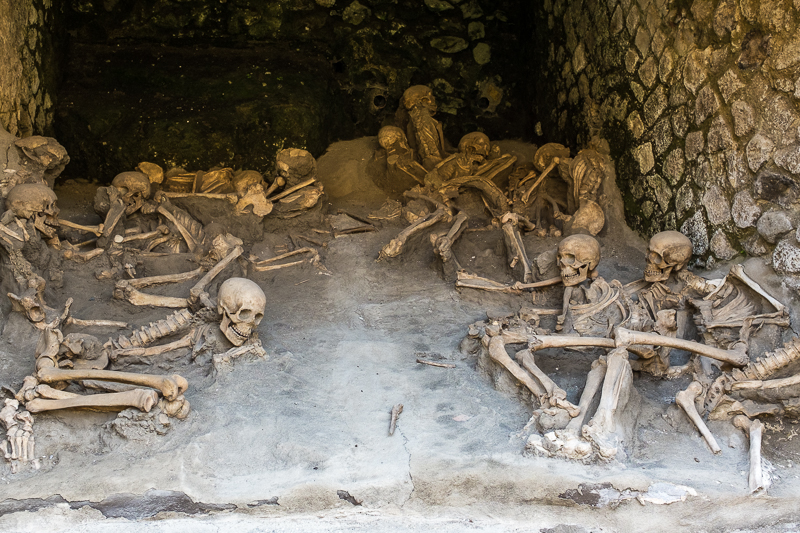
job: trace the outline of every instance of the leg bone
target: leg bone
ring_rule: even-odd
[[[188,382],[182,377],[176,374],[169,376],[131,373],[114,371],[86,369],[71,370],[54,368],[41,368],[38,373],[39,380],[44,383],[52,383],[62,381],[88,379],[94,379],[134,384],[159,390],[167,400],[173,400],[184,392],[188,386]]]
[[[718,454],[721,450],[714,437],[697,411],[695,401],[702,390],[702,386],[698,381],[693,381],[686,390],[678,392],[676,396],[676,403],[681,407],[703,436],[713,453]]]
[[[137,389],[132,391],[116,393],[97,394],[57,400],[37,399],[31,401],[26,404],[26,408],[31,412],[38,412],[74,408],[85,408],[124,409],[130,407],[135,407],[147,413],[158,402],[158,395],[154,390]]]
[[[735,417],[733,422],[736,427],[745,431],[748,435],[750,443],[749,459],[750,463],[750,468],[748,481],[751,492],[755,492],[766,487],[762,470],[761,449],[761,443],[764,424],[758,419],[752,421],[744,415],[739,415]]]

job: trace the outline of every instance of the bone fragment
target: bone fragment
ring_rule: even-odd
[[[800,382],[800,374],[795,374],[795,375],[780,379],[764,380],[749,380],[733,382],[731,385],[731,390],[736,391],[762,389],[776,389],[796,385]]]
[[[505,342],[501,336],[495,336],[490,339],[488,349],[490,357],[495,361],[504,367],[538,399],[541,405],[545,402],[547,394],[543,387],[536,381],[532,378],[530,374],[512,360],[505,350]]]
[[[216,193],[195,193],[173,192],[165,192],[164,195],[169,198],[190,198],[195,197],[225,200],[232,204],[236,204],[239,199],[237,195],[233,193],[224,194]]]
[[[78,394],[69,392],[55,389],[45,384],[40,384],[35,387],[35,391],[38,396],[42,398],[49,399],[58,400],[79,397],[81,396]]]
[[[140,289],[156,285],[170,283],[175,283],[187,281],[196,277],[203,273],[204,269],[200,267],[194,270],[182,273],[138,278],[120,281],[116,283],[116,289],[122,289],[125,287],[130,287]]]
[[[503,224],[502,229],[504,234],[508,255],[512,269],[516,263],[521,263],[523,268],[523,282],[528,283],[533,279],[531,264],[530,260],[527,255],[518,227],[515,222],[509,221]]]
[[[513,286],[506,285],[487,278],[480,277],[480,276],[468,273],[462,270],[457,272],[457,276],[456,287],[462,287],[482,290],[503,292],[510,294],[520,294],[521,292]]]
[[[755,281],[746,274],[742,265],[738,264],[731,267],[729,274],[730,275],[738,279],[750,288],[765,298],[779,312],[784,312],[786,307],[768,293]]]
[[[389,435],[392,436],[394,433],[399,415],[403,412],[403,404],[396,404],[392,409],[391,414],[391,418],[389,431]]]
[[[580,408],[566,400],[566,392],[561,388],[535,364],[535,360],[532,354],[529,350],[522,350],[516,354],[517,359],[527,371],[531,373],[539,382],[545,390],[551,407],[559,407],[567,411],[572,419],[580,414]]]
[[[184,225],[180,223],[176,217],[163,205],[158,205],[157,211],[175,225],[178,230],[184,239],[190,252],[194,253],[198,247],[199,244]]]
[[[199,298],[201,293],[205,291],[205,289],[209,283],[233,261],[243,253],[243,249],[241,245],[237,245],[226,257],[222,259],[211,269],[206,274],[190,291],[191,298],[195,299]]]
[[[686,390],[678,392],[676,396],[676,403],[684,410],[706,441],[713,453],[718,454],[721,450],[714,437],[697,411],[695,401],[702,390],[702,386],[698,381],[693,381]]]
[[[132,235],[127,236],[117,235],[114,240],[118,244],[126,243],[138,240],[145,240],[153,237],[157,237],[169,234],[169,229],[165,226],[161,225],[155,230],[150,232],[140,233]]]
[[[544,179],[553,169],[560,162],[560,158],[555,157],[548,166],[542,173],[537,180],[537,181],[530,186],[521,197],[523,204],[527,204],[531,195],[534,191]],[[528,178],[527,175],[526,178],[518,185],[518,189]]]
[[[79,252],[73,249],[66,248],[63,252],[64,258],[78,262],[82,263],[87,262],[96,257],[104,253],[105,250],[101,248],[90,250],[83,252]]]
[[[158,401],[158,394],[153,390],[137,389],[126,392],[98,394],[53,400],[49,400],[40,398],[27,402],[26,407],[31,413],[72,408],[88,408],[120,410],[130,407],[134,407],[148,413]]]
[[[766,488],[766,484],[764,478],[762,469],[761,448],[761,444],[764,425],[761,421],[757,419],[752,421],[744,415],[739,415],[734,418],[733,422],[736,427],[745,431],[748,435],[750,443],[749,457],[750,467],[748,481],[751,493]]]
[[[173,400],[187,389],[188,383],[184,378],[176,374],[170,376],[132,373],[104,370],[80,369],[72,370],[49,367],[39,369],[37,376],[41,383],[51,383],[72,380],[92,379],[128,383],[156,389],[162,392],[163,396],[169,400]]]
[[[395,239],[393,239],[386,245],[382,248],[379,255],[379,259],[388,257],[390,258],[398,256],[402,251],[404,245],[411,236],[433,225],[449,216],[445,209],[439,207],[435,212],[420,219],[400,232]]]
[[[187,298],[182,298],[167,296],[161,296],[143,293],[130,286],[125,285],[116,287],[114,293],[114,297],[118,299],[123,299],[134,305],[141,306],[149,306],[173,308],[184,308],[188,306],[189,302]]]
[[[277,176],[273,182],[265,192],[265,197],[269,198],[269,195],[273,193],[277,188],[285,185],[285,180],[282,176]]]
[[[150,347],[134,347],[115,350],[110,358],[115,359],[120,356],[151,356],[158,355],[178,349],[192,346],[192,334],[189,334],[178,340],[171,343]]]
[[[73,325],[83,327],[113,327],[127,329],[128,327],[128,323],[119,321],[96,319],[88,319],[90,320],[79,319],[72,317],[68,317],[65,322],[65,325]]]
[[[521,290],[524,289],[529,289],[546,287],[556,285],[562,282],[562,278],[560,276],[536,282],[529,283],[525,283],[517,282],[512,285],[513,288]]]
[[[289,252],[285,253],[275,257],[260,261],[252,262],[254,270],[261,272],[265,271],[274,270],[281,268],[298,265],[307,261],[313,264],[318,262],[320,259],[319,253],[316,249],[309,247],[305,247]],[[274,262],[303,253],[308,253],[312,254],[312,258],[305,260],[297,261],[285,264],[275,265],[270,265]]]
[[[103,223],[95,226],[87,226],[79,224],[66,220],[62,219],[58,219],[59,224],[62,226],[81,231],[94,234],[99,237],[103,234]]]
[[[600,401],[596,412],[588,424],[582,428],[583,435],[593,441],[600,449],[601,456],[608,458],[614,457],[617,452],[617,447],[611,439],[613,435],[619,428],[618,413],[626,406],[632,385],[632,373],[627,350],[620,348],[616,348],[608,354],[606,361],[607,367],[603,383]]]
[[[289,195],[294,192],[315,182],[316,180],[315,178],[311,178],[289,188],[274,196],[266,199],[270,201],[274,202]]]
[[[598,393],[606,375],[607,365],[605,360],[598,359],[593,363],[590,371],[587,376],[586,383],[580,398],[578,406],[580,413],[569,422],[565,429],[579,434],[588,414],[588,410]]]
[[[445,368],[456,368],[456,365],[452,364],[440,363],[429,361],[418,358],[416,360],[417,363],[438,367]]]
[[[111,206],[104,222],[101,236],[107,238],[113,233],[116,226],[119,222],[124,214],[125,214],[126,206],[121,199],[117,199]]]
[[[724,350],[699,343],[660,335],[653,333],[647,333],[628,330],[617,326],[615,330],[615,344],[619,347],[629,346],[633,344],[663,346],[680,349],[729,363],[735,366],[744,366],[748,364],[749,358],[746,353],[747,344],[738,342],[733,350]]]

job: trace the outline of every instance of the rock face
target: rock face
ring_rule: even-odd
[[[74,159],[66,172],[106,182],[121,170],[145,159],[167,167],[210,168],[220,165],[266,170],[273,168],[276,153],[287,146],[306,149],[318,158],[334,140],[373,135],[391,119],[406,88],[417,83],[432,87],[446,135],[452,146],[466,133],[481,130],[494,139],[529,137],[537,120],[530,110],[530,67],[519,60],[531,56],[530,5],[514,0],[428,0],[418,2],[371,0],[278,0],[274,1],[202,0],[166,2],[162,0],[78,0],[60,2],[71,45],[58,95],[69,104],[59,109],[56,136]],[[570,65],[583,75],[591,68],[578,54]],[[49,4],[53,0],[13,0],[15,4]],[[492,84],[499,99],[488,98],[482,88]]]
[[[693,241],[696,254],[725,260],[740,250],[760,256],[774,249],[785,269],[790,248],[781,240],[794,226],[800,212],[797,202],[800,182],[800,115],[795,104],[800,95],[797,73],[800,42],[793,25],[785,23],[797,17],[800,3],[768,4],[741,0],[691,1],[684,10],[669,2],[632,2],[612,0],[607,2],[544,2],[533,9],[538,28],[550,28],[540,44],[549,50],[544,68],[536,74],[537,95],[552,91],[577,97],[534,100],[534,110],[540,115],[545,138],[556,139],[559,132],[569,137],[561,143],[580,146],[599,136],[609,142],[618,167],[619,184],[626,204],[628,224],[648,235],[667,228],[668,223],[682,229]],[[573,68],[576,54],[587,65],[579,75]],[[661,121],[672,127],[666,132]]]
[[[56,47],[52,38],[59,33],[53,27],[57,10],[52,7],[51,2],[38,2],[34,0],[15,0],[0,3],[0,54],[0,128],[18,137],[25,137],[35,134],[51,135],[54,112],[54,88]]]

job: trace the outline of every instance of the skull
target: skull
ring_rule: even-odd
[[[677,231],[664,231],[654,235],[649,242],[644,278],[648,282],[666,281],[669,277],[673,270],[677,271],[685,268],[692,255],[693,247],[689,238]]]
[[[423,85],[416,85],[408,88],[404,93],[402,99],[404,107],[409,110],[416,107],[422,107],[428,110],[431,115],[435,114],[437,109],[436,101],[430,88]]]
[[[251,170],[246,170],[234,175],[233,182],[234,187],[239,198],[242,198],[247,195],[251,188],[256,187],[256,192],[263,184],[263,177],[259,172]],[[261,191],[263,194],[263,187]]]
[[[240,347],[251,335],[263,318],[266,301],[266,296],[260,287],[254,282],[245,278],[230,278],[221,284],[218,294],[218,312],[222,315],[220,329],[232,344]]]
[[[480,132],[473,132],[463,136],[459,143],[459,151],[475,162],[480,163],[488,157],[491,148],[488,136]]]
[[[378,131],[378,142],[381,147],[388,151],[394,147],[398,142],[402,148],[408,148],[406,136],[402,129],[395,126],[385,126]]]
[[[315,177],[317,168],[315,159],[311,153],[304,149],[292,148],[280,150],[276,157],[276,166],[279,177],[284,178],[288,187],[294,186],[307,179]]]
[[[59,225],[58,218],[59,210],[56,205],[57,197],[53,190],[43,184],[37,183],[18,184],[9,192],[6,201],[6,208],[12,211],[15,216],[19,218],[33,221],[34,225],[42,234],[51,239],[55,237]]]
[[[130,171],[118,174],[113,180],[111,185],[119,190],[123,200],[127,207],[125,211],[125,215],[131,215],[142,207],[145,199],[149,198],[151,190],[151,186],[149,178],[141,172]]]
[[[576,234],[563,239],[558,245],[557,254],[557,264],[561,272],[562,283],[566,286],[573,286],[578,284],[590,277],[594,279],[597,275],[595,269],[600,261],[600,246],[596,239],[588,235]]]

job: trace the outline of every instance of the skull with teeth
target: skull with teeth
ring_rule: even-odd
[[[55,238],[59,226],[58,219],[59,210],[56,205],[57,197],[53,190],[43,184],[37,183],[18,184],[9,192],[6,201],[6,207],[18,218],[32,221],[35,228],[49,239]]]
[[[222,315],[220,329],[230,342],[237,346],[244,344],[254,331],[263,318],[266,301],[266,296],[260,287],[254,282],[245,278],[230,278],[221,284],[218,294],[218,312]]]
[[[469,160],[475,163],[481,163],[488,157],[491,148],[489,137],[480,132],[472,132],[463,136],[459,143],[459,152],[466,155]]]
[[[644,274],[644,278],[648,282],[666,281],[672,272],[685,268],[692,255],[693,247],[689,238],[677,231],[663,231],[653,236],[649,243]]]
[[[589,278],[594,278],[598,275],[595,270],[600,260],[600,246],[596,239],[588,235],[578,234],[567,237],[559,243],[557,251],[557,264],[561,273],[562,283],[567,287],[576,285]]]
[[[149,198],[151,190],[151,186],[149,178],[144,173],[133,171],[119,173],[112,181],[112,186],[119,190],[122,199],[127,206],[125,212],[126,215],[131,215],[142,207],[145,199]]]

